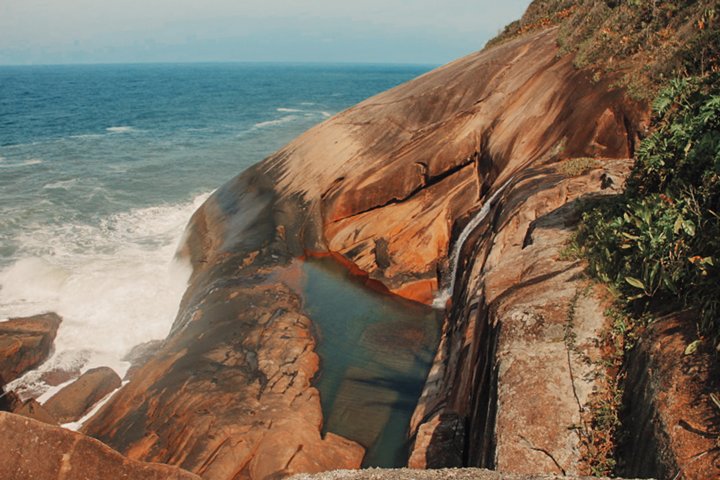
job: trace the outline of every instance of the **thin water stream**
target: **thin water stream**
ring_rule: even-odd
[[[318,350],[321,360],[321,372],[316,384],[320,392],[325,423],[324,429],[361,443],[368,450],[362,466],[397,467],[406,466],[408,451],[408,431],[411,416],[421,393],[439,340],[440,324],[435,312],[430,308],[369,289],[343,267],[330,259],[313,259],[303,263],[305,308],[315,324],[319,339]]]

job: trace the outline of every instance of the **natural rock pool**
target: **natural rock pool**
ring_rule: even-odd
[[[397,467],[406,465],[408,453],[408,431],[410,420],[432,362],[439,338],[440,324],[435,312],[427,307],[369,289],[357,278],[352,276],[345,268],[328,258],[303,261],[304,278],[303,289],[305,308],[316,328],[319,342],[317,350],[321,360],[321,369],[316,385],[320,392],[324,419],[324,432],[329,431],[361,443],[367,450],[362,466]]]

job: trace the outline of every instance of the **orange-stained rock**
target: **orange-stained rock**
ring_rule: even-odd
[[[319,396],[311,381],[318,369],[318,360],[308,318],[301,314],[299,299],[288,287],[272,279],[277,268],[270,269],[236,260],[232,264],[218,265],[220,273],[230,269],[245,277],[242,282],[228,282],[226,277],[209,275],[209,285],[200,291],[201,300],[179,316],[174,332],[154,356],[138,369],[128,385],[122,389],[83,427],[83,431],[109,444],[132,458],[179,465],[208,479],[274,478],[300,472],[314,472],[340,468],[358,468],[365,450],[357,444],[333,435],[321,436],[322,417]]]
[[[70,384],[66,386],[45,402],[42,407],[61,424],[77,421],[97,402],[121,386],[121,378],[110,367],[97,367],[86,372]]]
[[[58,425],[58,421],[40,404],[36,400],[32,399],[22,402],[17,398],[14,408],[11,409],[12,413],[36,420],[52,425]]]
[[[503,206],[506,217],[515,227],[488,261],[501,259],[500,251],[518,252],[527,232],[520,227],[550,212],[546,200],[556,207],[584,192],[590,179],[565,181],[549,165],[568,158],[591,156],[605,159],[629,157],[645,109],[628,100],[609,78],[598,83],[574,67],[570,56],[559,55],[555,30],[547,30],[468,56],[363,102],[303,134],[271,157],[241,174],[216,191],[192,217],[183,251],[195,269],[169,338],[132,379],[86,426],[86,431],[135,458],[160,461],[183,466],[211,479],[262,478],[307,469],[330,469],[358,466],[360,446],[320,434],[322,419],[318,395],[310,382],[318,368],[310,322],[301,312],[301,301],[279,275],[293,257],[318,252],[339,254],[361,274],[388,290],[429,303],[441,280],[446,283],[450,245],[493,190],[520,173],[525,186]],[[483,378],[477,363],[495,354],[491,347],[483,351],[479,344],[496,334],[479,319],[482,302],[473,292],[457,299],[465,320],[445,327],[452,377],[439,366],[430,375],[429,388],[445,389],[446,408],[455,409],[442,418],[469,419],[473,462],[490,453],[478,441],[489,427],[478,418],[484,405],[473,393],[491,378]],[[545,268],[543,275],[553,270],[548,257],[536,266],[516,260],[506,275],[521,279]],[[481,256],[471,242],[466,253],[481,270],[490,242],[483,242]],[[440,405],[427,398],[416,427]],[[519,208],[529,195],[538,193],[533,208]],[[497,280],[498,295],[512,287]],[[569,386],[568,374],[557,380],[564,390]],[[572,455],[560,461],[574,464]]]
[[[484,197],[493,184],[497,187],[516,172],[554,159],[580,157],[626,158],[631,156],[638,125],[644,121],[646,108],[627,99],[622,91],[612,86],[613,78],[594,83],[587,73],[574,68],[571,56],[558,55],[555,30],[551,29],[475,53],[367,100],[306,132],[274,155],[223,186],[194,215],[185,251],[199,270],[231,251],[257,249],[264,239],[276,239],[298,256],[307,251],[335,251],[394,292],[413,294],[414,290],[403,287],[422,280],[436,280],[444,269],[451,239],[457,236],[459,224],[480,206]]]
[[[16,480],[77,480],[100,479],[127,480],[200,480],[198,476],[171,466],[138,462],[129,460],[99,441],[71,431],[12,414],[0,412],[0,430],[2,434],[0,453],[0,478]]]
[[[421,468],[439,465],[464,454],[470,466],[491,466],[508,473],[578,475],[590,473],[590,465],[580,429],[586,428],[593,392],[604,387],[601,365],[605,355],[597,341],[609,327],[603,302],[595,295],[583,273],[584,263],[561,255],[578,219],[577,200],[617,192],[632,161],[603,159],[590,171],[571,178],[562,173],[570,159],[521,172],[504,190],[490,215],[468,240],[449,321],[423,396],[415,413],[412,427],[417,433],[411,466]],[[457,423],[466,426],[461,435],[447,437]],[[607,188],[607,176],[617,179],[614,188]]]
[[[717,460],[720,408],[709,396],[720,392],[720,367],[717,356],[710,341],[705,340],[694,354],[685,354],[687,347],[697,339],[695,315],[690,311],[659,318],[649,326],[629,358],[624,402],[626,406],[623,419],[628,433],[622,452],[621,472],[628,476],[654,476],[661,479],[682,478],[688,480],[720,479],[720,466]]]
[[[399,288],[392,290],[392,293],[417,302],[427,304],[431,304],[434,300],[437,289],[437,279],[426,279],[404,284]]]
[[[14,318],[0,323],[0,382],[10,382],[20,376],[25,372],[37,366],[47,358],[51,350],[61,319],[56,313],[47,313],[23,318]]]

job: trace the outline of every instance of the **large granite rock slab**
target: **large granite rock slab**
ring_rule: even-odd
[[[50,354],[57,331],[62,320],[56,313],[46,313],[44,314],[21,318],[13,318],[0,323],[0,382],[9,383],[27,371],[40,365]]]
[[[303,134],[274,155],[223,185],[192,217],[182,254],[191,260],[195,271],[170,335],[159,350],[134,374],[131,380],[86,426],[86,431],[134,458],[178,464],[210,479],[259,478],[326,469],[349,468],[360,461],[360,446],[333,436],[321,437],[322,416],[312,380],[318,368],[310,319],[302,314],[302,300],[293,290],[292,257],[333,252],[360,273],[401,296],[430,304],[446,274],[451,241],[493,191],[520,172],[526,177],[525,194],[555,186],[552,174],[541,181],[531,178],[551,163],[571,158],[596,157],[601,163],[632,156],[637,129],[645,110],[629,100],[609,79],[594,82],[588,73],[576,70],[570,56],[559,55],[555,30],[547,30],[468,56],[363,102]],[[457,365],[458,392],[468,393],[467,386],[479,373],[475,352]],[[513,208],[530,221],[540,215],[518,201]],[[472,420],[469,434],[480,438],[487,423]],[[476,452],[459,456],[477,458],[490,451],[471,443]],[[470,416],[472,394],[465,397],[461,415]],[[466,355],[468,343],[445,344],[460,349],[451,355]],[[545,472],[559,471],[553,462],[537,462]],[[563,189],[552,193],[564,203]],[[477,304],[468,296],[466,305],[470,310]],[[464,338],[473,345],[472,330]],[[455,379],[449,378],[445,388],[451,389]]]
[[[61,424],[77,421],[96,403],[121,386],[121,379],[110,367],[97,367],[86,372],[70,384],[63,388],[44,403],[42,407]]]
[[[0,451],[0,478],[16,480],[86,480],[90,479],[137,480],[200,480],[198,476],[171,466],[139,462],[130,460],[98,441],[81,434],[16,415],[0,412],[0,430],[2,434],[2,441]]]

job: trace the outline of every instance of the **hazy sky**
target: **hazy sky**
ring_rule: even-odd
[[[112,63],[118,62],[256,61],[340,62],[392,62],[440,64],[479,49],[506,24],[520,16],[531,0],[352,0],[55,0],[0,0],[0,64]]]

